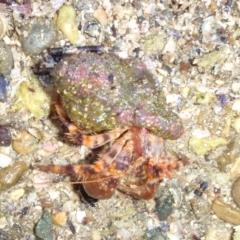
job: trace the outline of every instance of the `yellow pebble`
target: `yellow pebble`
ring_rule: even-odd
[[[76,13],[75,9],[71,6],[67,5],[65,5],[61,7],[58,14],[57,22],[57,26],[58,28],[66,37],[72,44],[76,44],[78,41],[79,40],[78,27],[76,20]]]
[[[65,212],[61,212],[57,213],[53,215],[52,216],[52,220],[54,225],[59,226],[63,226],[65,225],[67,220],[67,216]]]

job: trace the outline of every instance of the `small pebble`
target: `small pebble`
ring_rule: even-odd
[[[0,167],[3,168],[7,167],[8,166],[12,163],[12,158],[4,154],[0,153]]]
[[[5,147],[10,146],[12,142],[12,138],[10,130],[6,127],[0,126],[0,146],[4,146]]]
[[[42,148],[43,146],[43,150],[49,153],[54,153],[58,147],[58,144],[52,141],[46,141],[45,143],[44,141]]]
[[[173,211],[173,199],[172,194],[169,193],[167,196],[163,196],[156,200],[156,209],[158,217],[161,221],[165,221],[171,215]]]
[[[240,142],[240,136],[238,135],[232,139],[227,145],[225,150],[223,152],[216,160],[218,164],[220,171],[225,171],[227,165],[233,163],[235,160],[240,154],[240,150],[239,146]]]
[[[106,11],[102,8],[101,7],[99,8],[98,9],[94,11],[93,16],[94,18],[98,20],[99,23],[103,25],[107,25],[108,24],[110,20],[107,15]]]
[[[146,55],[150,55],[155,54],[162,52],[167,41],[165,36],[161,35],[149,35],[145,37],[143,45],[142,44],[141,48]]]
[[[24,107],[25,108],[37,118],[47,117],[50,113],[50,108],[51,102],[50,95],[51,95],[47,90],[47,89],[42,86],[39,80],[35,75],[31,74],[32,75],[28,75],[27,79],[20,84],[15,95],[16,100],[13,106],[14,110],[19,110],[23,108]],[[40,138],[41,133],[37,134]]]
[[[76,20],[76,13],[75,9],[72,6],[68,5],[64,5],[59,9],[57,21],[57,26],[59,29],[73,45],[77,43],[79,38],[78,29],[78,24]]]
[[[23,175],[27,170],[28,168],[25,162],[21,161],[17,161],[12,164],[12,165],[5,168],[0,169],[0,191],[3,191],[8,189],[15,185],[18,181]]]
[[[35,233],[36,237],[42,240],[52,240],[54,239],[53,232],[53,226],[50,213],[46,210],[45,210],[42,215],[41,218],[37,223],[35,229]]]
[[[232,110],[235,111],[240,112],[240,99],[235,99],[232,106]]]
[[[222,220],[228,223],[235,225],[240,225],[240,211],[234,208],[229,204],[227,204],[216,198],[213,202],[212,204],[212,208],[217,217]]]
[[[0,73],[4,75],[10,75],[11,71],[13,67],[14,63],[13,55],[10,47],[4,41],[0,41]]]
[[[211,210],[211,207],[209,203],[203,198],[192,198],[194,199],[190,200],[192,210],[194,214],[198,220],[205,217],[210,214]]]
[[[10,193],[10,196],[11,200],[16,201],[20,199],[24,194],[25,193],[24,189],[21,188],[21,189],[14,190],[14,191]]]
[[[29,34],[25,35],[23,34],[19,36],[22,47],[23,50],[26,55],[37,55],[43,51],[51,46],[56,40],[58,32],[57,31],[54,21],[49,22],[44,18],[38,18],[31,24],[27,24],[22,27],[21,30],[22,33],[26,32]]]
[[[202,196],[203,192],[207,189],[208,185],[208,182],[202,182],[199,187],[199,189],[195,189],[194,192],[194,194],[198,196]]]
[[[86,23],[84,27],[84,33],[88,35],[90,37],[92,37],[96,39],[98,38],[101,32],[101,29],[99,23],[96,21],[90,21]]]
[[[74,235],[76,233],[76,229],[74,225],[70,219],[67,219],[67,223],[69,228]]]
[[[13,149],[18,153],[23,154],[27,154],[32,152],[37,148],[38,140],[33,136],[26,131],[21,131],[17,139],[14,139],[12,145]]]
[[[7,87],[9,84],[7,78],[2,74],[0,74],[0,102],[6,102],[7,98]]]
[[[165,236],[164,235],[159,227],[155,228],[149,230],[146,230],[146,231],[143,237],[143,240],[167,240],[167,237]]]
[[[192,136],[199,138],[206,138],[211,136],[211,134],[209,130],[208,129],[196,128],[192,130]]]
[[[190,149],[198,155],[202,155],[206,154],[206,153],[220,145],[223,145],[227,143],[227,140],[223,138],[212,137],[206,138],[199,138],[192,136],[189,140],[189,145]]]
[[[64,226],[66,224],[67,220],[67,216],[65,212],[58,212],[60,213],[55,213],[57,214],[52,215],[52,221],[54,225],[59,226]]]
[[[231,196],[233,200],[233,201],[236,205],[236,206],[240,208],[240,177],[238,177],[233,183],[231,189]]]
[[[221,94],[219,100],[221,106],[225,105],[227,101],[227,98],[225,94]]]
[[[234,82],[233,84],[232,82],[232,87],[231,87],[233,92],[238,92],[240,89],[240,82]]]
[[[76,210],[76,220],[78,223],[82,223],[83,221],[86,217],[86,213],[87,212],[83,211],[78,210],[77,212]]]

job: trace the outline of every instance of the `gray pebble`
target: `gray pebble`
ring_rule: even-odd
[[[41,218],[37,223],[36,225],[35,232],[36,237],[42,240],[53,240],[53,226],[51,218],[51,214],[46,210],[44,210],[44,211]]]
[[[0,41],[0,73],[4,75],[10,75],[11,71],[13,67],[14,61],[11,49],[9,46],[2,41]]]
[[[49,47],[56,41],[58,32],[55,24],[53,21],[49,22],[43,19],[38,19],[38,21],[32,24],[24,25],[20,31],[24,33],[28,32],[27,33],[26,37],[25,34],[21,35],[20,36],[20,40],[22,47],[23,50],[26,55],[37,55]]]
[[[150,229],[146,230],[146,231],[143,237],[144,240],[165,240],[167,239],[162,232],[160,228],[153,228],[155,229]]]
[[[173,198],[171,194],[170,194],[166,196],[163,196],[160,198],[156,200],[156,209],[158,217],[161,221],[165,221],[171,215],[173,211]]]

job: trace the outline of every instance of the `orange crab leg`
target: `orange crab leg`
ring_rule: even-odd
[[[37,166],[39,169],[43,171],[56,173],[58,174],[73,175],[77,174],[81,177],[87,174],[95,174],[105,170],[107,170],[108,167],[114,160],[119,154],[122,150],[127,140],[128,141],[131,137],[131,133],[127,132],[125,135],[117,140],[102,157],[93,164],[68,165],[41,165]]]
[[[123,175],[122,173],[126,171],[133,160],[132,154],[133,150],[133,141],[128,140],[131,136],[131,132],[125,134],[122,138],[118,139],[111,147],[107,153],[102,156],[95,164],[68,165],[66,166],[58,165],[38,166],[39,169],[45,171],[68,175],[77,175],[84,181],[83,186],[88,195],[94,198],[101,199],[107,199],[111,197],[114,193],[118,186],[120,180]]]
[[[87,183],[88,182],[83,182],[83,186],[88,195],[95,198],[100,199],[109,199],[115,192],[119,184],[120,180],[124,175],[124,174],[133,160],[132,152],[133,150],[133,143],[132,141],[128,141],[124,146],[121,151],[115,158],[113,163],[107,168],[103,171],[99,173],[95,174],[89,174],[83,176],[84,181],[91,181]],[[94,183],[93,180],[97,180]]]
[[[60,101],[61,100],[57,100],[56,104],[55,104],[58,115],[63,124],[68,128],[69,132],[70,133],[67,133],[68,137],[75,143],[79,145],[83,145],[89,148],[93,149],[103,145],[116,139],[123,133],[128,129],[126,128],[118,128],[112,131],[110,131],[106,133],[95,135],[87,135],[72,122],[68,117],[63,109],[62,105]]]

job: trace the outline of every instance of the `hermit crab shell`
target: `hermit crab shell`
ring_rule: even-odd
[[[0,39],[1,39],[6,35],[11,35],[13,30],[13,22],[11,10],[6,4],[0,4]]]

